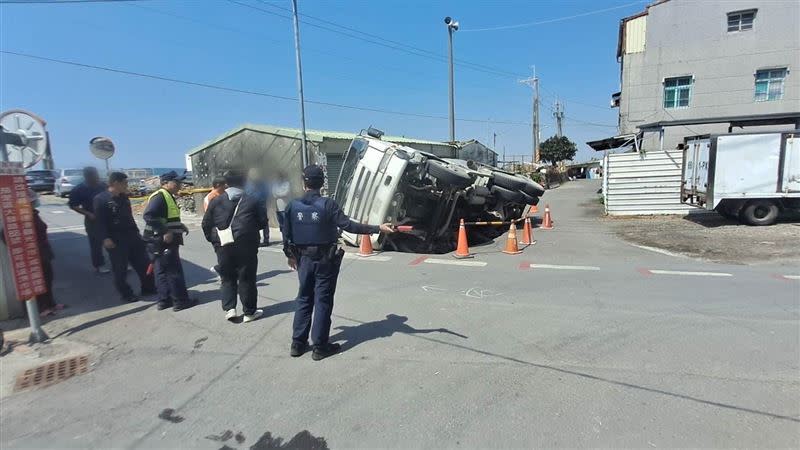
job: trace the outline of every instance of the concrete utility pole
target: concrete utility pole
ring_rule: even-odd
[[[530,86],[533,88],[532,105],[532,158],[533,163],[537,163],[540,161],[539,150],[539,136],[540,132],[539,121],[539,80],[535,72],[535,65],[533,68],[533,76],[529,78],[519,81]]]
[[[296,54],[297,80],[298,84],[302,138],[301,144],[302,154],[302,163],[304,169],[309,163],[309,156],[307,146],[307,139],[305,119],[303,86],[302,67],[301,58],[300,35],[297,7],[297,0],[292,0],[293,14],[294,35]]]
[[[562,138],[563,134],[563,129],[562,127],[564,115],[564,110],[563,105],[557,98],[554,104],[554,108],[553,115],[556,120],[557,130],[557,136]]]
[[[448,16],[444,20],[448,30],[449,44],[449,122],[450,142],[452,143],[456,142],[455,137],[455,120],[454,97],[454,71],[453,48],[453,33],[458,30],[459,26],[458,22]]]

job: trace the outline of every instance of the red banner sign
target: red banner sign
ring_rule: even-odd
[[[19,299],[25,301],[33,298],[47,291],[43,275],[32,209],[27,193],[27,186],[24,170],[20,163],[0,162],[0,215],[11,262],[16,287]]]

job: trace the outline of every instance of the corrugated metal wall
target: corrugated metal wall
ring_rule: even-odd
[[[680,193],[682,162],[682,151],[666,151],[662,152],[608,154],[605,164],[604,196],[607,215],[615,215],[684,214],[696,208],[680,203]]]
[[[646,43],[647,15],[643,15],[643,16],[627,21],[625,25],[625,53],[627,54],[644,52]]]

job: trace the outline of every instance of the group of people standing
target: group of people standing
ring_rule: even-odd
[[[84,223],[89,243],[92,263],[95,271],[100,274],[112,272],[115,287],[124,302],[131,302],[139,300],[126,279],[129,266],[137,273],[140,283],[140,297],[158,296],[157,308],[161,310],[172,307],[176,312],[196,305],[196,300],[189,297],[179,254],[179,248],[183,243],[183,235],[188,233],[188,229],[181,221],[180,211],[175,198],[181,188],[183,178],[173,170],[160,176],[160,188],[150,196],[144,211],[145,230],[141,233],[135,220],[128,194],[128,176],[121,172],[109,173],[108,183],[102,182],[95,167],[86,167],[83,174],[84,180],[70,192],[69,207],[84,217]],[[103,249],[107,252],[111,269],[106,269]]]

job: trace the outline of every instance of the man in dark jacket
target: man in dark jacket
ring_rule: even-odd
[[[90,166],[83,169],[83,176],[84,180],[79,184],[70,192],[68,206],[74,211],[84,216],[84,224],[90,246],[91,259],[95,272],[104,274],[110,272],[105,266],[102,248],[102,239],[98,237],[95,216],[93,206],[93,201],[95,196],[105,191],[107,187],[100,179],[97,169]]]
[[[98,194],[94,199],[93,211],[95,210],[97,233],[110,257],[115,286],[124,302],[132,302],[138,300],[127,281],[127,270],[129,263],[139,276],[142,297],[156,294],[153,276],[148,273],[149,259],[147,255],[145,246],[134,218],[130,201],[128,197],[128,177],[122,172],[112,172],[109,176],[108,191]]]
[[[232,321],[237,318],[236,297],[238,292],[243,308],[243,322],[250,322],[259,318],[264,312],[257,308],[257,292],[256,281],[260,232],[267,224],[266,210],[262,207],[260,199],[243,192],[243,176],[230,173],[225,176],[228,187],[225,192],[211,201],[203,217],[202,226],[206,239],[213,245],[217,255],[221,285],[222,307],[226,314],[226,319]],[[225,230],[232,229],[234,242],[222,246],[217,230]]]

